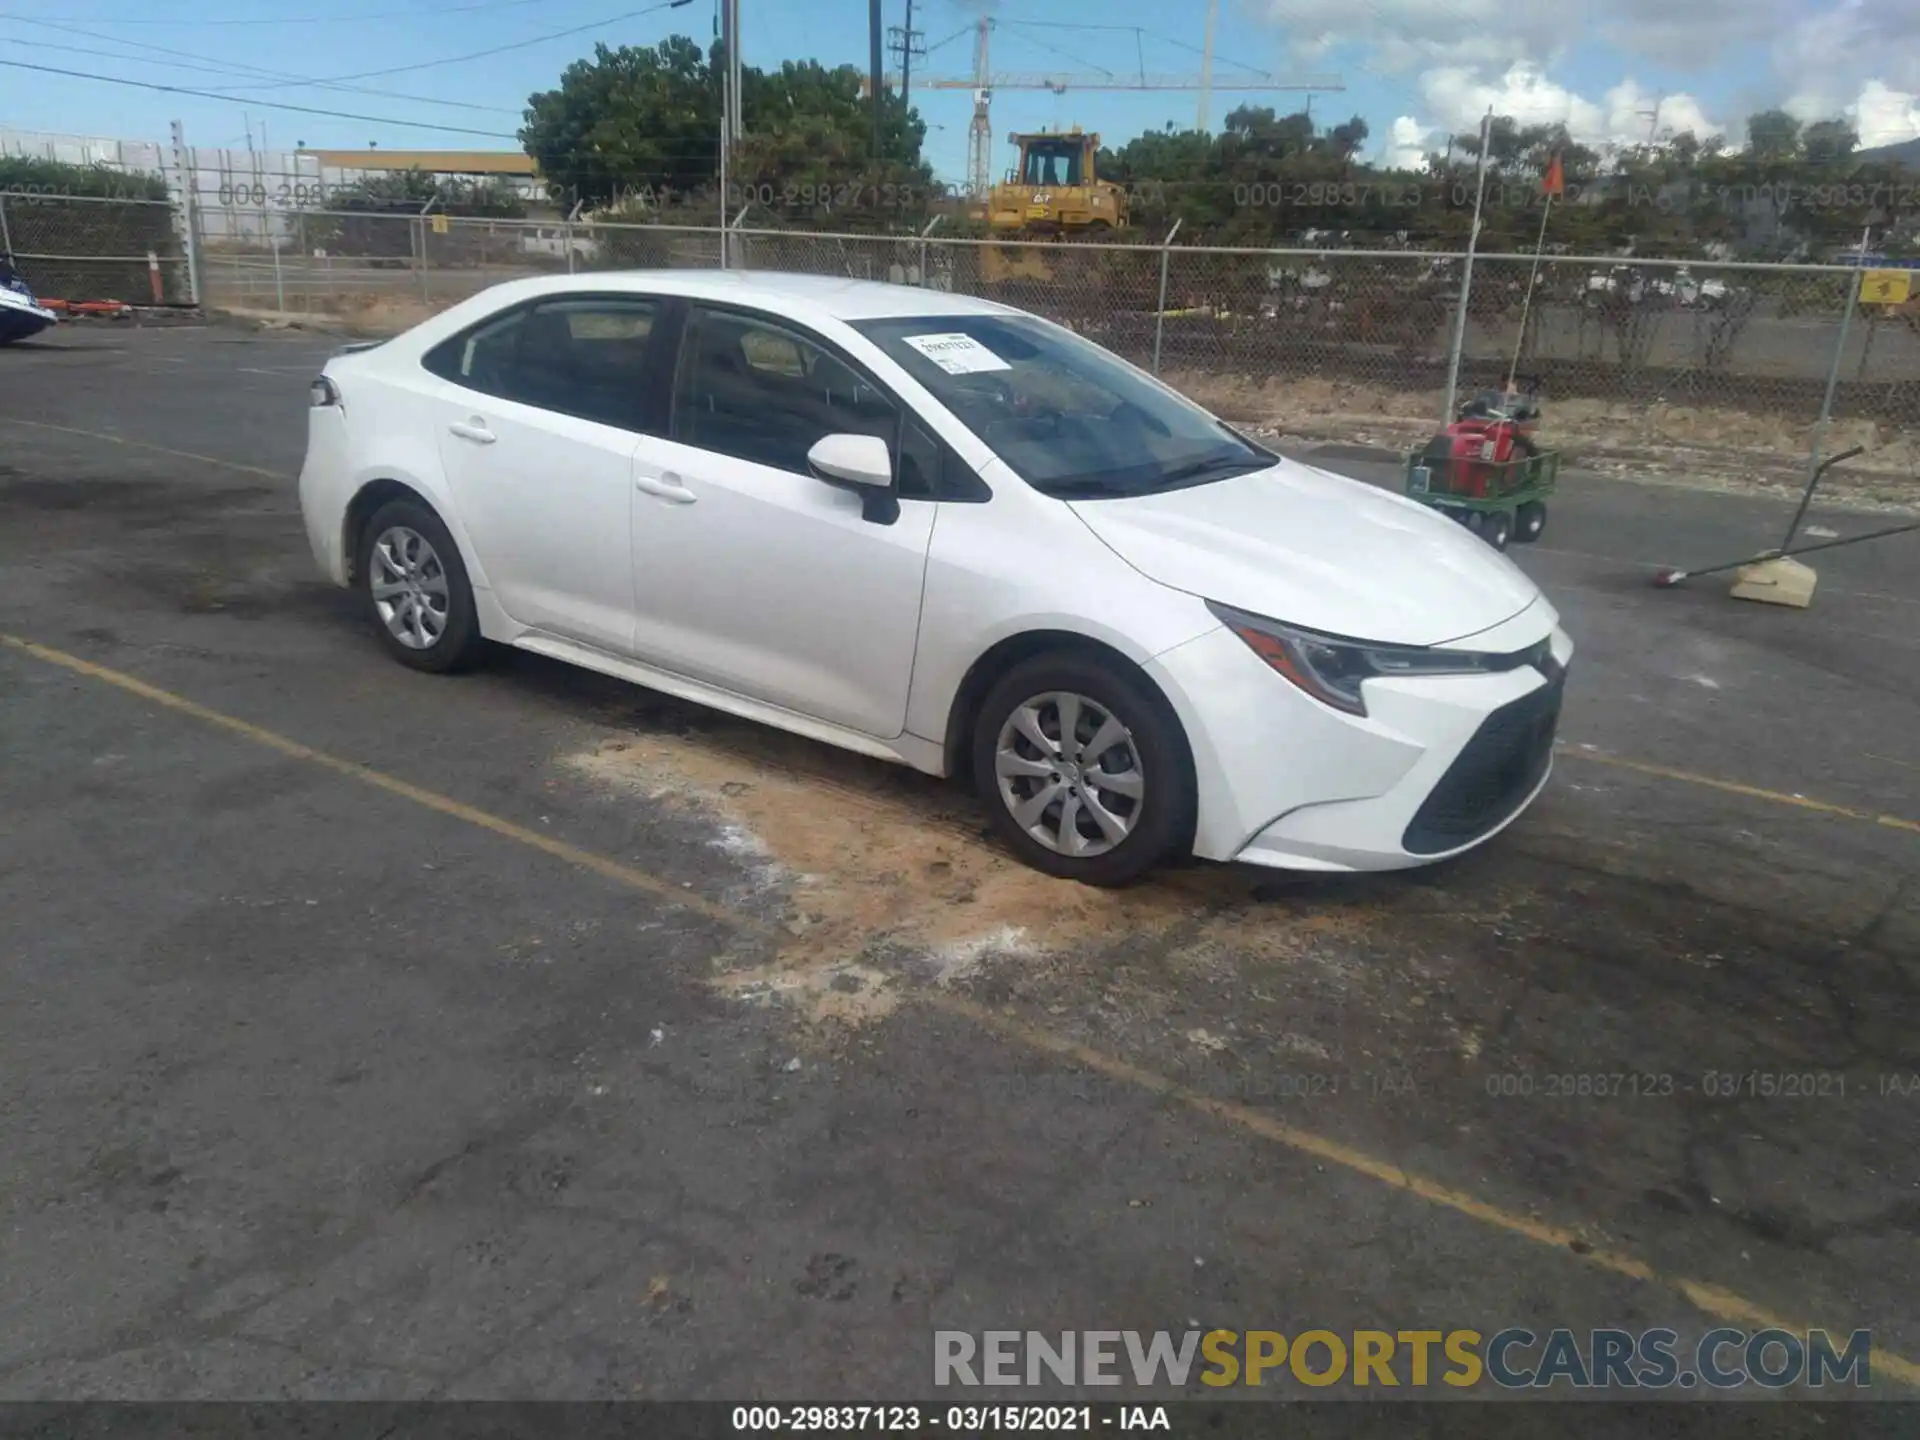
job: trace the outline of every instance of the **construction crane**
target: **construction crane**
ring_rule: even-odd
[[[1107,71],[1043,73],[1029,72],[992,74],[989,61],[989,38],[996,22],[984,15],[975,23],[974,73],[967,77],[916,78],[915,84],[927,89],[972,91],[975,105],[969,130],[968,189],[974,201],[985,203],[990,187],[993,140],[990,103],[994,90],[1044,90],[1059,94],[1074,91],[1199,91],[1203,97],[1199,113],[1203,129],[1206,122],[1205,98],[1215,89],[1239,92],[1337,92],[1346,89],[1340,76],[1327,74],[1284,78],[1259,72],[1224,80],[1212,72],[1210,52],[1206,58],[1207,69],[1200,74],[1149,72],[1143,67],[1130,75]],[[883,85],[898,88],[902,77],[896,74],[883,77]]]

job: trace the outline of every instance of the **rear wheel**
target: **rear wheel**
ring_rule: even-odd
[[[1514,540],[1523,543],[1532,543],[1543,533],[1547,518],[1547,508],[1543,502],[1533,501],[1520,506],[1516,516]]]
[[[423,671],[445,673],[470,667],[480,658],[484,645],[476,617],[472,591],[455,543],[436,513],[418,500],[398,499],[381,506],[363,531],[358,562],[359,584],[374,628],[390,654],[404,665]]]
[[[1054,654],[1023,661],[999,680],[985,697],[975,723],[972,750],[974,776],[997,829],[1023,862],[1048,874],[1099,886],[1121,886],[1137,880],[1191,838],[1196,800],[1190,758],[1176,716],[1148,682],[1113,663],[1078,654]]]

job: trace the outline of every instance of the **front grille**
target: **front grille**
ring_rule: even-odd
[[[1489,714],[1418,811],[1403,836],[1402,845],[1410,854],[1436,855],[1472,843],[1507,820],[1540,782],[1549,767],[1561,706],[1566,671],[1552,665],[1548,684]]]

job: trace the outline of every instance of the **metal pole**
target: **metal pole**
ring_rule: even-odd
[[[0,196],[0,258],[10,258],[12,254],[12,246],[6,218],[4,196]]]
[[[187,147],[181,121],[173,120],[170,126],[174,165],[181,187],[183,214],[183,241],[187,264],[189,303],[198,307],[202,302],[202,294],[197,236],[198,213],[197,196],[197,176],[193,166],[192,152]]]
[[[272,250],[276,293],[276,308],[281,312],[286,312],[286,300],[281,258],[281,238],[275,230],[268,237]]]
[[[1515,349],[1507,380],[1506,388],[1509,393],[1514,390],[1519,362],[1525,339],[1533,296],[1535,291],[1548,220],[1554,197],[1552,193],[1548,193],[1545,199],[1542,222],[1532,265]]]
[[[1482,121],[1476,199],[1472,227],[1464,261],[1462,285],[1450,353],[1445,405],[1441,422],[1444,426],[1452,423],[1457,399],[1459,372],[1462,359],[1475,253],[1480,226],[1486,174],[1489,160],[1492,113],[1491,107]]]
[[[913,0],[905,0],[905,9],[902,36],[902,96],[903,112],[910,107],[911,81],[911,65],[913,41]]]
[[[923,288],[930,288],[928,265],[928,238],[944,217],[936,214],[920,232],[919,283]]]
[[[744,135],[743,75],[743,49],[741,33],[740,0],[725,0],[731,16],[731,37],[728,49],[728,60],[731,89],[731,102],[729,112],[730,133],[737,139]]]
[[[1152,361],[1152,372],[1157,378],[1160,368],[1164,322],[1167,300],[1170,251],[1171,245],[1182,223],[1181,219],[1177,219],[1163,242],[1159,284],[1159,297],[1157,309]]]
[[[1806,514],[1822,474],[1821,451],[1835,400],[1838,380],[1853,313],[1858,306],[1871,230],[1869,225],[1863,232],[1858,261],[1848,283],[1841,323],[1830,366],[1821,412],[1814,431],[1811,448],[1811,473],[1797,508],[1779,548],[1782,552],[1790,545]]]
[[[730,268],[729,239],[727,224],[728,188],[728,151],[730,147],[729,128],[724,112],[723,101],[719,162],[719,187],[718,212],[720,232],[720,265],[722,269]]]
[[[871,111],[871,139],[870,162],[877,164],[881,156],[882,110],[884,98],[883,82],[884,78],[882,0],[869,0]]]

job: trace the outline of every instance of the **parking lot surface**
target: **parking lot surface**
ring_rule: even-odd
[[[1528,816],[1465,860],[1405,875],[1339,882],[1193,864],[1117,895],[1061,885],[1010,863],[963,791],[515,652],[457,680],[413,674],[385,659],[348,597],[315,576],[296,508],[306,385],[331,343],[299,331],[74,329],[0,353],[0,1259],[0,1397],[894,1398],[929,1394],[934,1329],[1438,1328],[1871,1327],[1878,1393],[1920,1385],[1920,1093],[1920,587],[1912,537],[1817,557],[1822,588],[1807,612],[1732,603],[1721,579],[1655,591],[1652,569],[1735,558],[1778,540],[1780,505],[1574,475],[1539,545],[1514,554],[1548,592],[1578,644],[1554,781]],[[1382,457],[1335,450],[1322,463],[1384,483]],[[1841,534],[1886,522],[1815,512]]]

